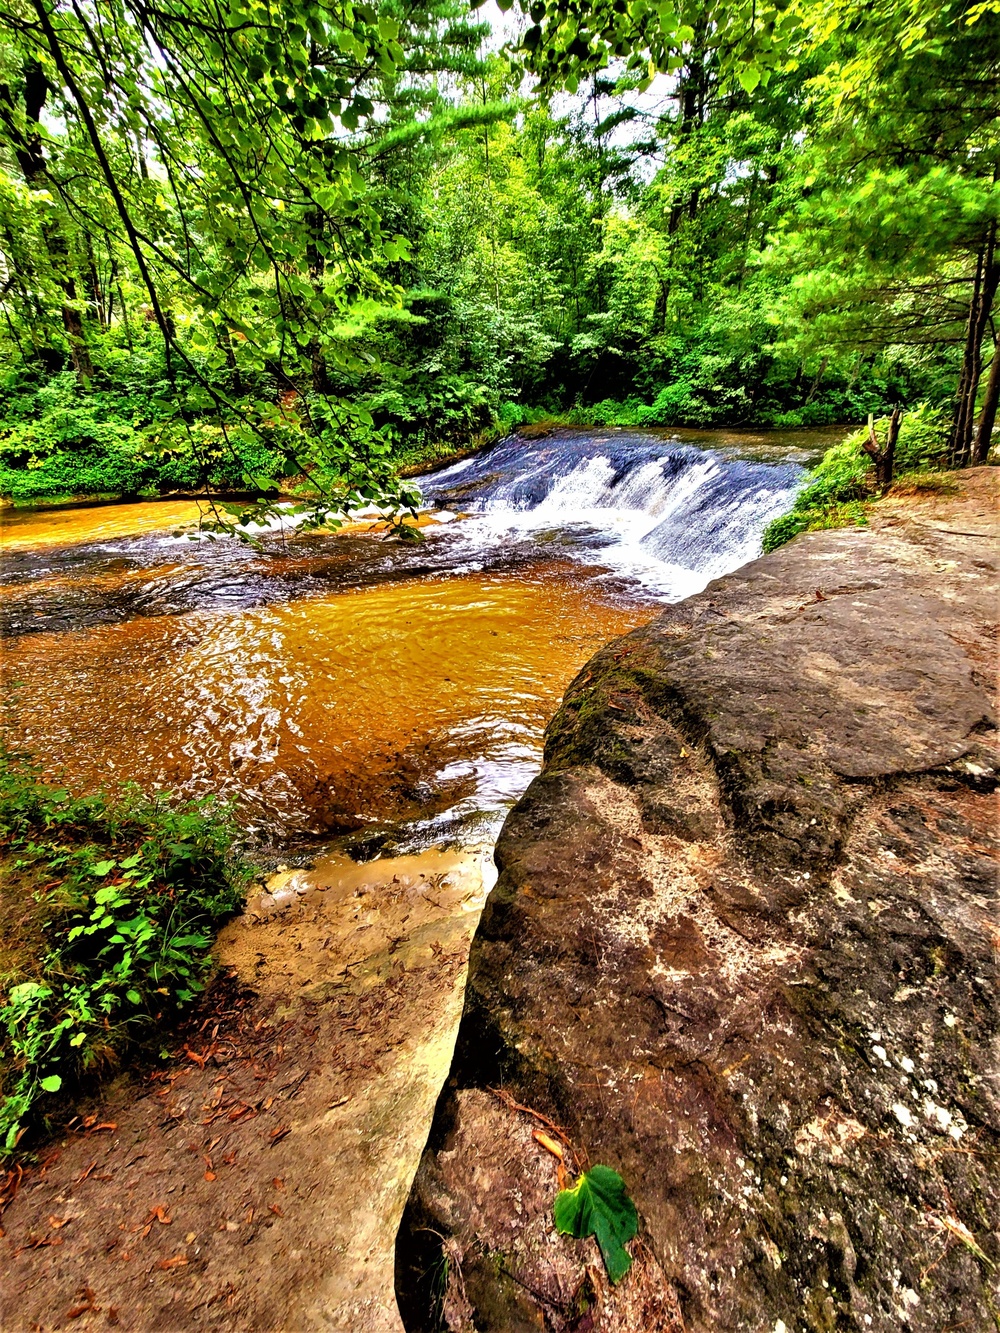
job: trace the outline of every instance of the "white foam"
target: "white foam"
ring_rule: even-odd
[[[459,569],[477,568],[475,557],[500,545],[530,540],[544,532],[564,535],[559,552],[606,571],[603,576],[632,583],[661,600],[678,601],[703,589],[709,582],[759,556],[765,524],[789,508],[798,480],[789,469],[734,463],[714,453],[686,450],[679,468],[677,455],[664,448],[663,456],[650,458],[647,454],[633,465],[601,452],[573,461],[565,473],[554,472],[551,458],[543,456],[505,470],[501,464],[485,495],[469,502],[470,516],[452,528],[449,539],[458,542]],[[436,475],[435,489],[450,479],[446,473]],[[463,470],[475,460],[464,460]]]

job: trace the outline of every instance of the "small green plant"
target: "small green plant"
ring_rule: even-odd
[[[210,966],[209,952],[218,925],[238,907],[251,870],[231,851],[235,833],[227,811],[207,800],[182,806],[144,798],[136,788],[80,798],[43,781],[29,757],[0,747],[0,862],[8,898],[33,886],[36,947],[19,953],[0,980],[0,1156],[12,1152],[51,1094],[69,1090],[82,1074],[110,1063],[145,1030],[175,1014],[203,989]]]
[[[620,1175],[612,1169],[602,1165],[596,1165],[580,1176],[573,1187],[559,1191],[554,1204],[554,1219],[558,1233],[580,1239],[593,1235],[597,1241],[609,1279],[614,1283],[620,1282],[630,1269],[631,1257],[624,1246],[637,1234],[638,1224],[637,1212]]]

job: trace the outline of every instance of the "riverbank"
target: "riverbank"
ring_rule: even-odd
[[[319,860],[310,871],[279,873],[218,938],[219,981],[169,1044],[174,1056],[165,1067],[138,1077],[124,1075],[42,1155],[41,1163],[12,1178],[3,1222],[0,1324],[5,1330],[118,1325],[133,1330],[340,1328],[365,1333],[399,1328],[393,1292],[393,1249],[396,1230],[453,1047],[470,940],[486,888],[479,854],[435,851],[360,865],[338,856]]]
[[[587,1328],[599,1333],[770,1333],[860,1326],[875,1332],[994,1329],[999,1307],[997,1074],[995,657],[997,594],[997,470],[980,468],[955,476],[952,495],[892,496],[870,507],[870,528],[813,533],[723,579],[598,653],[575,681],[547,734],[546,766],[509,817],[495,854],[501,873],[476,937],[455,1060],[403,1224],[397,1287],[408,1332]],[[605,1163],[620,1172],[641,1216],[632,1272],[617,1288],[606,1282],[596,1244],[556,1236],[554,1125],[567,1163]]]

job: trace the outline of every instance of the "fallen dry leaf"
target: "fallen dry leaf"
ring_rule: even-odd
[[[183,1266],[187,1265],[189,1261],[186,1255],[180,1254],[171,1258],[160,1260],[155,1266],[161,1270],[168,1270],[179,1266]]]
[[[544,1131],[536,1128],[532,1130],[532,1138],[561,1162],[564,1160],[564,1154],[562,1146],[558,1141]]]
[[[36,1249],[59,1245],[63,1243],[63,1237],[40,1237],[30,1236],[27,1245],[20,1248],[27,1249]]]
[[[65,1319],[75,1319],[88,1312],[100,1313],[100,1308],[95,1303],[95,1294],[92,1289],[85,1287],[78,1290],[78,1295],[83,1302],[66,1312]]]

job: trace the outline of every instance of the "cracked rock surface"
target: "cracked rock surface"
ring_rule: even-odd
[[[790,1332],[809,1330],[994,1330],[1000,1326],[1000,1089],[998,1085],[995,662],[998,552],[992,468],[965,473],[958,495],[882,502],[870,528],[807,534],[602,650],[573,683],[547,735],[546,766],[509,818],[496,852],[501,873],[477,932],[455,1061],[414,1186],[397,1249],[397,1293],[408,1330]],[[557,1163],[530,1131],[548,1121],[561,1127],[580,1159],[620,1170],[641,1214],[632,1272],[617,1289],[606,1283],[595,1244],[556,1237],[551,1218]]]

